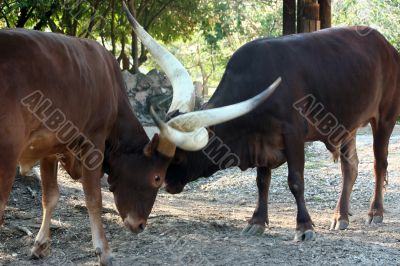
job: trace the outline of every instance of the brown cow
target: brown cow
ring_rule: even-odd
[[[258,204],[243,233],[248,234],[258,234],[263,232],[268,221],[268,191],[271,179],[271,170],[287,162],[289,187],[296,200],[298,210],[297,215],[296,240],[312,240],[315,236],[312,222],[304,201],[304,143],[311,141],[322,141],[337,159],[340,154],[343,182],[342,191],[336,208],[331,227],[336,230],[348,228],[349,220],[348,215],[350,194],[357,175],[358,161],[356,152],[355,137],[357,129],[370,123],[373,131],[375,164],[375,191],[368,214],[367,223],[382,223],[383,215],[383,188],[387,171],[388,142],[400,110],[400,56],[396,49],[377,31],[367,27],[349,27],[329,29],[313,33],[294,35],[273,39],[259,39],[248,43],[238,49],[229,61],[223,77],[213,96],[203,109],[218,107],[244,100],[257,94],[264,85],[272,81],[277,75],[282,76],[284,81],[278,91],[262,106],[254,112],[233,121],[210,128],[218,141],[211,143],[204,151],[188,152],[178,149],[168,170],[166,178],[166,190],[172,193],[179,193],[187,183],[202,177],[207,177],[220,170],[233,165],[221,163],[227,151],[237,156],[236,164],[243,170],[257,166]]]
[[[0,90],[2,95],[0,109],[1,128],[0,134],[0,220],[2,225],[5,207],[12,187],[17,164],[21,164],[22,174],[40,160],[43,196],[43,221],[32,250],[32,256],[39,258],[48,254],[50,239],[49,227],[52,213],[58,201],[57,169],[59,161],[73,179],[79,179],[82,183],[89,215],[94,247],[102,265],[112,265],[111,250],[107,242],[101,220],[102,199],[99,179],[105,171],[109,176],[110,189],[114,194],[116,206],[126,226],[135,233],[143,231],[159,187],[163,184],[166,170],[175,152],[176,146],[188,150],[199,150],[207,144],[208,136],[205,126],[233,119],[250,111],[267,98],[277,86],[279,81],[258,96],[241,104],[233,106],[233,112],[228,114],[218,109],[192,113],[194,94],[193,84],[187,72],[172,54],[167,53],[159,59],[160,47],[148,35],[148,40],[155,43],[150,50],[161,65],[168,66],[167,74],[174,88],[174,95],[170,112],[188,113],[175,126],[181,130],[167,128],[150,140],[132,111],[118,64],[112,55],[97,42],[57,34],[18,29],[2,29],[0,33]],[[184,123],[191,118],[196,124]]]

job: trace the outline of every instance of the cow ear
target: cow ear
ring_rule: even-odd
[[[145,156],[148,158],[151,158],[155,152],[159,144],[159,135],[157,134],[155,134],[150,142],[145,146],[143,151]]]
[[[172,163],[175,164],[183,164],[186,160],[186,155],[178,150],[177,150],[174,157],[173,156],[173,160]]]

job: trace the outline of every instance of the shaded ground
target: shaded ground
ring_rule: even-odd
[[[372,138],[368,129],[359,133],[357,146],[360,160],[359,177],[356,182],[351,199],[351,216],[349,229],[341,232],[328,231],[330,220],[340,189],[340,164],[333,164],[331,157],[322,144],[314,143],[307,148],[306,175],[306,201],[311,215],[316,226],[317,240],[310,243],[296,243],[292,241],[294,233],[296,207],[286,182],[286,165],[273,172],[270,199],[270,228],[260,237],[244,237],[239,234],[254,210],[256,198],[255,170],[241,172],[235,169],[219,172],[209,179],[202,179],[189,185],[185,191],[178,195],[170,195],[161,191],[156,203],[147,228],[144,233],[135,236],[128,232],[123,226],[115,210],[111,193],[104,189],[104,213],[103,218],[110,243],[113,248],[117,265],[255,265],[259,264],[300,265],[308,264],[317,265],[400,265],[400,134],[398,128],[391,140],[389,159],[389,184],[385,196],[385,207],[386,211],[383,225],[370,227],[364,224],[374,183],[373,170]],[[61,200],[53,218],[52,239],[52,256],[40,261],[32,261],[26,256],[35,238],[20,230],[23,227],[36,234],[41,220],[40,187],[29,179],[17,179],[6,215],[6,226],[0,229],[0,265],[96,265],[96,259],[93,254],[87,211],[84,205],[83,194],[79,183],[71,180],[64,172],[60,171]]]

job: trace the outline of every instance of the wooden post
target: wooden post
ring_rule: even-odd
[[[298,0],[297,3],[297,33],[302,33],[304,28],[303,21],[304,12],[305,0]]]
[[[300,32],[311,32],[316,31],[320,29],[320,9],[319,5],[316,0],[305,0],[302,20],[303,26]]]
[[[320,8],[321,27],[321,29],[330,28],[331,26],[332,11],[331,6],[331,0],[319,0]]]
[[[296,0],[284,0],[283,3],[283,35],[295,34],[296,32]]]

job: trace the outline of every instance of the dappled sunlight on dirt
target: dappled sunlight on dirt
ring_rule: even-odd
[[[365,219],[374,187],[372,141],[369,130],[364,129],[358,137],[357,145],[360,162],[359,173],[351,198],[351,213],[349,229],[342,231],[329,231],[330,220],[340,191],[340,164],[333,163],[331,156],[322,143],[313,143],[306,148],[305,191],[307,205],[315,225],[317,240],[310,243],[297,243],[292,241],[294,235],[296,206],[287,185],[286,165],[274,170],[270,193],[269,218],[270,226],[262,236],[252,237],[239,235],[254,210],[257,196],[254,169],[244,172],[234,169],[222,171],[207,179],[202,179],[188,185],[183,193],[176,195],[160,192],[144,233],[135,236],[125,229],[115,209],[112,195],[107,188],[103,188],[104,202],[103,218],[108,238],[116,256],[116,265],[253,265],[263,263],[273,265],[350,265],[354,264],[373,265],[400,265],[400,177],[400,136],[398,128],[391,140],[389,156],[389,183],[385,196],[385,215],[383,224],[378,226],[366,226]],[[36,234],[39,229],[41,218],[40,189],[37,185],[20,179],[16,182],[6,215],[6,226],[0,229],[0,265],[96,265],[96,260],[92,247],[88,218],[80,183],[75,182],[60,170],[61,201],[53,217],[52,234],[52,256],[40,261],[29,261],[27,254],[35,238],[15,228],[16,223]],[[26,186],[37,192],[36,198],[32,197]]]

